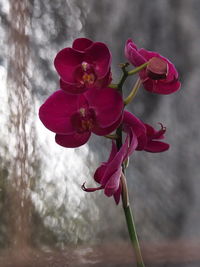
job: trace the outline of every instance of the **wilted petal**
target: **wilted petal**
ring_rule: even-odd
[[[55,140],[57,144],[61,145],[61,146],[69,148],[73,148],[78,147],[83,145],[88,141],[91,134],[90,132],[85,132],[85,133],[78,134],[80,133],[75,133],[71,135],[64,135],[56,134]]]

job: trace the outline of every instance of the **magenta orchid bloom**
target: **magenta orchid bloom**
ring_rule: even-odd
[[[138,142],[138,146],[137,144],[136,150],[144,150],[148,152],[156,153],[159,152],[163,152],[169,149],[169,144],[166,143],[161,141],[160,140],[164,139],[164,135],[166,131],[166,129],[160,122],[161,128],[161,129],[157,131],[151,126],[147,124],[144,123],[131,113],[127,111],[124,111],[124,115],[122,125],[123,123],[123,129],[127,132],[131,130],[136,135]]]
[[[119,203],[122,189],[121,179],[122,171],[122,164],[127,158],[136,148],[138,143],[137,139],[133,132],[131,135],[127,135],[125,142],[118,152],[117,147],[115,143],[116,142],[112,142],[112,149],[109,158],[107,162],[103,162],[99,168],[98,167],[94,175],[94,179],[98,184],[99,182],[100,186],[95,188],[86,188],[84,183],[82,189],[87,192],[92,192],[103,189],[106,196],[111,197],[109,196],[113,196],[117,205]]]
[[[112,143],[112,149],[109,158],[107,162],[103,162],[97,169],[94,175],[94,180],[101,186],[93,188],[89,188],[85,187],[85,182],[82,186],[82,189],[87,192],[93,192],[99,190],[104,190],[104,194],[109,197],[113,196],[117,205],[119,203],[122,190],[121,178],[122,172],[122,163],[136,150],[144,150],[150,152],[161,152],[165,151],[169,149],[169,145],[163,142],[157,140],[163,139],[166,130],[161,124],[161,130],[157,131],[149,125],[145,124],[130,112],[124,110],[124,115],[122,123],[123,131],[127,133],[126,139],[124,143],[117,152],[117,147],[114,141]]]
[[[108,48],[104,43],[98,42],[94,42],[86,38],[77,38],[73,43],[72,48],[68,47],[61,50],[56,56],[54,62],[55,67],[57,71],[60,76],[60,88],[64,90],[69,93],[75,94],[79,94],[84,92],[93,87],[97,88],[107,87],[111,80],[111,73],[110,69],[111,61],[111,54]]]
[[[58,90],[50,96],[40,108],[39,113],[40,121],[50,130],[56,133],[56,141],[59,145],[70,148],[81,146],[87,142],[92,132],[97,135],[103,136],[108,134],[115,130],[119,125],[123,117],[123,101],[121,95],[115,90],[111,88],[105,88],[100,90],[93,87],[92,89],[83,94],[79,95],[68,94],[62,90]]]
[[[181,84],[178,80],[178,73],[174,65],[167,59],[159,54],[155,52],[148,51],[142,48],[138,49],[134,42],[130,39],[128,39],[125,46],[125,56],[133,65],[137,67],[149,61],[147,67],[139,72],[140,77],[143,83],[144,88],[148,91],[159,94],[170,94],[180,89]]]

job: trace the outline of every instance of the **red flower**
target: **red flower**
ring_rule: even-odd
[[[56,142],[60,145],[66,147],[77,147],[85,144],[88,140],[92,132],[98,135],[107,135],[116,129],[119,125],[122,119],[123,113],[123,101],[121,95],[115,90],[111,88],[105,88],[100,90],[93,88],[84,94],[78,95],[68,94],[61,90],[57,91],[50,96],[40,108],[39,112],[39,116],[44,125],[50,130],[56,133]]]
[[[94,175],[94,180],[101,186],[93,188],[89,188],[85,187],[85,182],[82,186],[82,189],[87,192],[93,192],[99,190],[104,190],[104,194],[109,197],[113,196],[117,205],[119,203],[122,189],[121,179],[122,171],[122,163],[136,150],[144,150],[150,152],[161,152],[165,151],[169,149],[169,145],[163,142],[157,140],[164,139],[164,134],[166,130],[162,125],[159,131],[154,130],[150,125],[145,124],[130,112],[124,110],[124,115],[122,123],[123,130],[127,135],[124,143],[118,151],[115,142],[112,142],[112,149],[110,153],[109,159],[101,164],[97,169]]]
[[[148,61],[150,61],[146,68],[142,70],[139,74],[144,86],[146,90],[154,93],[163,94],[170,94],[180,89],[181,84],[178,80],[178,73],[173,64],[167,59],[163,57],[159,54],[155,52],[148,51],[144,49],[137,49],[137,46],[133,43],[131,39],[128,39],[125,46],[125,55],[128,60],[136,67],[141,65]]]
[[[58,53],[55,58],[54,64],[57,71],[61,78],[60,81],[60,87],[64,90],[69,93],[75,94],[79,94],[84,92],[91,88],[96,87],[100,88],[105,87],[111,82],[111,71],[110,73],[111,56],[110,52],[108,48],[104,43],[98,42],[92,42],[91,40],[84,38],[77,38],[73,43],[72,48],[65,48]]]
[[[161,128],[161,129],[157,131],[153,127],[149,125],[144,123],[131,113],[127,111],[124,111],[123,123],[123,127],[125,131],[129,131],[131,130],[136,135],[138,142],[138,146],[137,144],[136,150],[144,150],[148,152],[156,153],[159,152],[163,152],[169,149],[169,144],[166,143],[161,141],[160,140],[164,139],[164,135],[166,131],[166,129],[160,122]]]
[[[117,151],[116,143],[112,142],[112,149],[109,158],[107,162],[103,162],[99,168],[98,167],[94,175],[94,179],[98,184],[99,182],[100,186],[95,188],[86,188],[84,183],[82,189],[87,192],[92,192],[103,189],[106,196],[111,197],[109,196],[113,196],[117,205],[119,203],[122,189],[121,180],[120,180],[122,173],[122,168],[121,166],[124,160],[126,160],[129,155],[134,151],[138,144],[137,139],[134,133],[129,132],[123,145],[120,149],[121,150]]]

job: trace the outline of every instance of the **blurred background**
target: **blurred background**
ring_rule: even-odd
[[[92,0],[60,0],[56,1],[44,0],[0,0],[0,146],[0,267],[15,266],[23,267],[36,266],[132,266],[134,256],[131,250],[121,204],[117,208],[113,199],[106,198],[102,192],[86,193],[81,190],[82,183],[86,181],[87,185],[94,185],[93,174],[101,162],[107,159],[111,144],[108,140],[93,135],[88,144],[76,149],[66,149],[55,144],[54,134],[46,129],[38,119],[38,108],[51,93],[58,89],[58,76],[52,63],[57,52],[63,48],[71,45],[75,38],[85,37],[106,43],[113,55],[112,68],[114,82],[118,81],[120,73],[119,63],[125,62],[124,45],[128,38],[132,38],[139,47],[158,52],[172,61],[179,72],[182,85],[181,90],[171,95],[155,95],[140,89],[133,104],[127,108],[147,123],[157,126],[157,122],[161,122],[167,127],[166,140],[171,146],[169,151],[159,154],[151,154],[147,152],[137,152],[131,157],[127,175],[131,206],[133,208],[139,237],[147,266],[169,266],[200,267],[200,179],[199,170],[200,114],[199,95],[200,73],[200,2],[196,0]],[[124,91],[128,93],[134,82],[134,78],[130,78],[125,85]]]

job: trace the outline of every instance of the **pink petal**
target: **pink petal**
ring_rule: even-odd
[[[168,83],[160,80],[158,81],[154,81],[150,79],[146,80],[148,81],[143,82],[144,88],[148,91],[159,94],[163,94],[165,95],[173,93],[179,90],[181,85],[181,83],[177,80],[173,82]]]
[[[119,92],[112,88],[105,88],[100,90],[96,89],[92,89],[86,92],[85,95],[91,108],[95,110],[97,121],[97,125],[102,128],[105,128],[110,126],[114,124],[122,115],[124,106],[122,97]]]
[[[144,125],[145,125],[147,136],[154,136],[156,132],[154,128],[150,125],[145,123]]]
[[[117,129],[121,122],[122,122],[123,114],[122,115],[122,116],[114,123],[110,126],[103,128],[101,128],[97,123],[92,130],[93,133],[97,135],[102,136],[112,133],[113,131]]]
[[[94,175],[94,178],[96,182],[100,183],[102,178],[103,178],[105,172],[108,165],[114,158],[117,153],[117,147],[114,141],[112,141],[112,148],[110,153],[109,158],[107,162],[103,162],[99,168],[98,167]]]
[[[79,51],[83,52],[84,51],[88,48],[93,44],[93,41],[89,40],[91,39],[83,38],[77,38],[73,43],[72,48]]]
[[[91,134],[90,132],[85,132],[85,133],[78,134],[80,133],[75,133],[71,135],[64,135],[56,134],[55,140],[57,144],[61,145],[61,146],[69,148],[73,148],[78,147],[83,145],[88,141]]]
[[[94,174],[94,180],[99,183],[101,183],[102,177],[103,177],[107,167],[107,163],[102,163],[100,167],[97,168]]]
[[[116,205],[118,205],[120,200],[122,189],[121,181],[120,183],[118,189],[114,194],[114,196],[113,194]]]
[[[138,144],[136,149],[139,150],[143,150],[146,145],[147,141],[146,133],[146,129],[142,121],[140,120],[135,116],[131,113],[127,111],[124,111],[123,126],[123,128],[125,132],[129,132],[131,127],[133,133],[135,134],[137,138]]]
[[[116,193],[119,187],[121,174],[122,170],[121,166],[120,168],[117,169],[109,179],[105,186],[104,192],[106,196],[110,197],[111,196],[115,193]]]
[[[178,73],[174,65],[168,60],[167,59],[169,68],[168,74],[166,80],[167,83],[176,81],[177,79],[178,81]]]
[[[169,149],[170,145],[169,147],[169,144],[163,142],[157,141],[149,141],[147,145],[144,150],[150,152],[155,153],[159,152],[163,152]]]
[[[84,51],[86,52],[84,60],[89,63],[95,63],[95,71],[99,79],[103,78],[108,72],[110,68],[111,60],[111,54],[107,46],[103,43],[99,42],[95,42],[94,44]]]
[[[129,145],[126,155],[124,156],[124,160],[128,158],[126,157],[129,157],[136,149],[138,145],[138,141],[137,137],[134,132],[132,128],[131,127],[128,133],[129,139],[130,137]]]
[[[138,51],[142,57],[143,56],[146,60],[147,61],[149,60],[153,57],[157,57],[161,58],[165,60],[165,58],[161,56],[160,55],[159,53],[151,51],[149,51],[143,48],[139,49]]]
[[[136,45],[133,43],[131,39],[128,39],[125,46],[125,55],[128,60],[135,66],[136,66],[136,67],[141,65],[145,63],[147,60],[141,55],[137,49]]]
[[[105,77],[101,79],[97,79],[95,83],[95,87],[100,88],[106,87],[111,83],[112,79],[112,74],[110,68],[109,70]]]
[[[106,185],[106,184],[110,178],[117,170],[121,168],[121,165],[127,152],[129,144],[129,138],[127,135],[125,142],[115,156],[107,165],[107,167],[105,171],[104,176],[102,178],[101,183],[102,185]]]
[[[58,90],[50,96],[40,108],[39,111],[39,115],[40,119],[45,126],[50,130],[56,133],[63,134],[70,134],[75,132],[73,127],[71,123],[71,116],[77,109],[78,101],[78,97],[74,95],[70,95],[61,90]]]
[[[60,80],[60,88],[68,93],[73,94],[79,94],[84,92],[89,88],[87,88],[83,86],[77,86],[76,84],[72,84],[64,82],[61,78]]]
[[[118,151],[117,152],[117,147],[115,142],[113,140],[112,142],[112,147],[110,155],[108,160],[107,163],[110,163],[114,158]]]
[[[84,54],[83,53],[78,51],[71,48],[65,48],[59,52],[56,56],[54,62],[55,67],[62,80],[69,83],[74,83],[76,82],[74,78],[74,70],[76,69],[77,65],[81,64],[83,62],[83,58]]]

